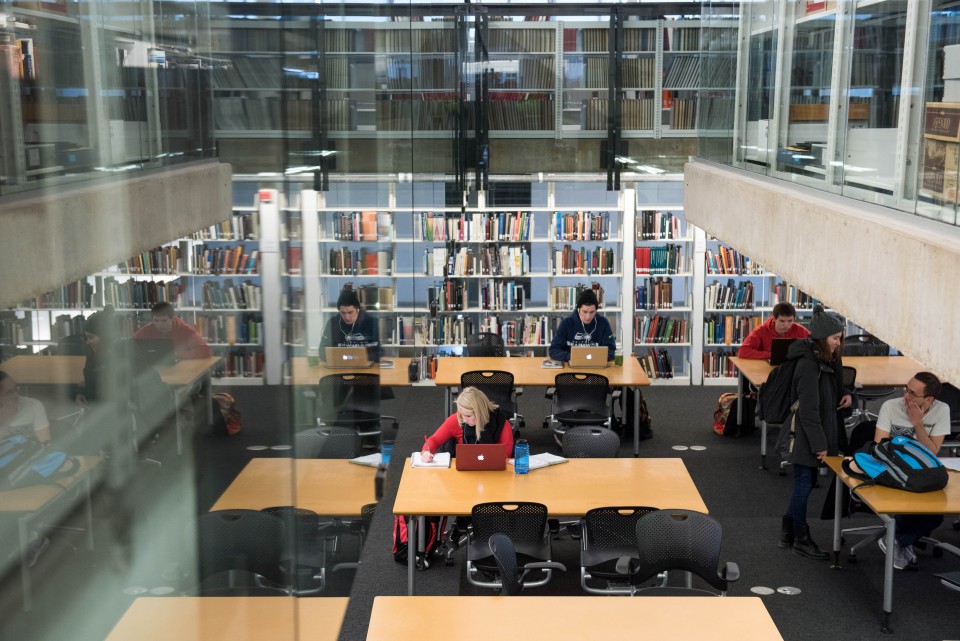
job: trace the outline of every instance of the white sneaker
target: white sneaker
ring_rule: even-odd
[[[918,564],[918,558],[912,545],[911,545],[901,548],[905,554],[909,564],[914,565]]]
[[[893,560],[894,569],[903,570],[910,562],[909,558],[903,548],[895,541],[894,543]],[[887,550],[884,539],[878,539],[878,546],[886,556]]]

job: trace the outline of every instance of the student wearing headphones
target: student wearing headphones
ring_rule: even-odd
[[[550,359],[567,363],[571,356],[571,346],[608,346],[608,361],[614,360],[616,345],[616,339],[609,322],[598,313],[599,302],[593,289],[586,289],[578,296],[576,308],[571,315],[563,319],[555,331],[549,350]]]

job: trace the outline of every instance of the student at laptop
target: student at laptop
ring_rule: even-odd
[[[210,348],[196,329],[176,316],[173,306],[167,302],[161,302],[151,307],[152,322],[139,329],[133,336],[134,339],[170,339],[173,344],[174,354],[177,360],[185,360],[209,358],[213,355]]]
[[[549,350],[549,355],[552,360],[569,362],[571,355],[571,346],[606,346],[608,350],[608,361],[614,360],[616,340],[609,322],[597,312],[599,305],[596,295],[592,289],[585,289],[578,297],[575,311],[569,316],[563,319],[555,332]]]
[[[787,302],[783,302],[774,306],[771,316],[749,334],[742,344],[737,355],[741,358],[770,360],[772,344],[774,338],[806,338],[810,333],[806,328],[795,322],[796,311],[793,305]]]
[[[368,354],[370,361],[379,361],[380,355],[380,347],[378,327],[375,319],[367,314],[362,308],[356,292],[345,288],[340,294],[337,301],[338,314],[328,320],[320,340],[319,349],[319,356],[321,360],[325,360],[326,347],[367,347]]]
[[[474,387],[466,387],[459,393],[457,400],[457,412],[449,416],[435,432],[432,436],[426,438],[420,457],[426,462],[431,461],[435,452],[440,451],[454,452],[456,445],[464,443],[471,444],[478,443],[489,444],[500,443],[504,448],[507,458],[513,455],[513,433],[506,414],[481,391]]]

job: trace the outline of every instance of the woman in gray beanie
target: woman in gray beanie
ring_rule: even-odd
[[[797,409],[782,426],[777,445],[778,452],[793,466],[794,478],[793,492],[787,512],[783,517],[779,547],[792,547],[794,553],[813,559],[827,559],[829,555],[820,549],[810,536],[806,515],[808,498],[814,484],[818,465],[828,455],[835,455],[837,451],[838,419],[837,410],[850,406],[852,397],[849,391],[842,389],[842,374],[841,351],[844,325],[838,318],[827,313],[819,305],[814,308],[809,338],[796,341],[789,347],[787,360],[797,360],[793,380],[793,397],[798,403]]]

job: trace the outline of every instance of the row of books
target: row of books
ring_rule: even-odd
[[[530,130],[553,130],[555,126],[555,105],[552,99],[552,94],[522,94],[524,97],[498,99],[504,94],[491,94],[491,100],[487,106],[489,129],[495,131]]]
[[[507,241],[512,242],[527,241],[531,239],[532,217],[531,212],[463,213],[459,214],[424,212],[417,215],[418,240],[425,240],[430,242],[445,241]]]
[[[635,247],[635,271],[636,275],[659,274],[675,274],[688,271],[683,254],[683,246],[679,244],[669,243],[664,245],[649,247]]]
[[[637,232],[639,240],[678,240],[684,238],[683,223],[681,217],[670,212],[649,210],[642,210],[640,214],[640,222]]]
[[[338,240],[353,241],[388,241],[392,236],[392,221],[390,213],[368,210],[357,212],[337,213],[333,215],[328,237]]]
[[[626,98],[621,101],[621,127],[625,130],[652,130],[654,126],[654,109],[655,101],[651,98]],[[580,127],[585,130],[607,130],[609,103],[606,98],[590,98],[583,101],[582,105]]]
[[[251,130],[274,130],[285,129],[303,131],[312,129],[314,116],[313,100],[303,98],[283,98],[279,96],[249,95],[251,96],[219,96],[214,98],[214,125],[217,130],[224,131]],[[356,128],[356,102],[348,98],[325,99],[322,104],[321,126],[326,130],[335,131],[350,131]]]
[[[490,89],[554,89],[556,82],[554,58],[537,58],[523,58],[519,60],[519,65],[517,71],[505,71],[493,73],[490,82]]]
[[[705,351],[702,358],[703,374],[705,378],[732,378],[736,376],[736,369],[733,363],[730,359],[736,356],[736,350],[719,350],[715,351]]]
[[[117,265],[117,269],[120,273],[129,274],[157,274],[174,275],[181,272],[189,273],[189,269],[182,269],[185,249],[189,254],[189,241],[183,241],[178,245],[169,245],[152,248],[134,256]]]
[[[576,302],[583,291],[587,289],[592,289],[598,300],[601,309],[605,305],[604,293],[604,289],[598,282],[594,282],[589,285],[579,284],[572,286],[555,286],[551,287],[549,305],[551,309],[559,311],[572,310],[576,308]]]
[[[715,281],[705,287],[704,305],[707,310],[720,309],[753,309],[755,304],[754,291],[754,284],[750,282],[742,282],[736,283],[733,279],[729,279],[725,285]]]
[[[428,305],[444,311],[458,311],[463,310],[469,307],[467,296],[468,291],[463,281],[453,280],[445,280],[442,284],[428,288],[427,295]]]
[[[339,248],[330,250],[327,273],[334,275],[379,275],[388,276],[392,274],[393,268],[392,250],[383,249],[379,250],[362,247],[358,249]],[[296,264],[296,271],[291,271],[291,263],[288,254],[287,272],[293,274],[299,274],[301,269],[298,257]],[[299,248],[288,248],[288,252],[292,249],[301,249]],[[295,253],[299,256],[299,252]]]
[[[652,89],[656,86],[656,59],[650,55],[645,57],[625,58],[621,59],[618,66],[620,77],[619,87],[629,89],[641,88]],[[575,88],[596,89],[604,89],[610,86],[610,76],[609,59],[605,57],[589,57],[584,60],[586,64],[583,73],[582,87]]]
[[[376,104],[376,130],[381,131],[427,130],[432,131],[452,130],[457,126],[458,101],[452,99],[436,100],[396,100],[392,99],[395,94],[385,94],[378,97]]]
[[[645,353],[638,354],[637,357],[647,376],[652,379],[668,379],[673,378],[674,374],[672,361],[666,349],[662,348],[651,348]]]
[[[654,315],[652,316],[639,316],[634,318],[634,336],[637,344],[650,343],[665,343],[672,344],[689,342],[686,319],[672,316]]]
[[[88,309],[92,307],[94,288],[86,279],[71,282],[22,302],[18,307],[33,309]]]
[[[565,28],[564,33],[564,51],[603,52],[609,52],[608,28],[593,28],[581,29]],[[656,47],[656,31],[652,28],[624,28],[623,33],[623,51],[654,51]]]
[[[558,241],[586,241],[609,240],[611,236],[611,230],[610,213],[605,211],[596,212],[579,210],[575,212],[556,212],[553,217],[551,237]]]
[[[200,307],[204,309],[244,310],[261,310],[261,287],[249,280],[234,285],[233,279],[224,279],[222,283],[218,281],[208,281],[204,283],[201,289]]]
[[[701,92],[698,115],[701,129],[714,130],[728,130],[733,128],[734,119],[735,101],[733,95],[729,93],[712,97],[708,92]]]
[[[674,307],[673,290],[673,279],[669,277],[657,277],[648,279],[635,287],[634,304],[636,310],[670,309]]]
[[[495,311],[512,311],[525,309],[525,285],[513,282],[500,282],[488,281],[479,287],[479,305],[482,310]]]
[[[231,247],[213,247],[206,244],[201,244],[193,246],[192,257],[192,264],[183,272],[201,275],[214,275],[259,274],[259,249],[247,253],[243,245],[238,245]]]
[[[677,88],[687,88],[694,89],[699,87],[700,81],[700,57],[696,55],[679,55],[677,56],[671,56],[664,72],[664,76],[663,87],[672,89]],[[711,84],[713,87],[713,80]]]
[[[759,316],[734,315],[720,315],[714,314],[704,319],[704,344],[719,345],[726,345],[741,344],[752,331],[761,324],[763,319]]]
[[[219,378],[247,377],[262,377],[264,366],[264,352],[258,349],[248,350],[231,350],[225,354],[223,358],[215,369],[215,376]]]
[[[260,237],[259,222],[259,215],[255,213],[247,213],[243,214],[236,214],[218,224],[204,228],[192,234],[191,238],[195,240],[256,240]]]
[[[209,343],[234,344],[263,344],[263,326],[262,317],[258,315],[244,314],[242,315],[231,315],[197,316],[195,326],[200,335]]]
[[[128,279],[121,282],[111,276],[106,277],[96,277],[96,288],[95,301],[97,308],[108,304],[118,309],[148,309],[159,302],[167,302],[175,305],[179,302],[182,291],[182,286],[179,280],[161,281]]]
[[[424,275],[455,277],[479,275],[500,277],[521,276],[530,272],[530,256],[526,247],[514,245],[506,246],[485,245],[480,247],[461,247],[454,252],[450,252],[444,247],[436,247],[424,251],[422,265]]]
[[[617,272],[617,263],[614,249],[598,247],[592,250],[583,247],[576,249],[571,244],[566,244],[555,250],[554,255],[553,274],[558,275],[611,275]]]
[[[479,332],[489,332],[502,336],[505,346],[544,345],[549,345],[552,339],[553,331],[562,319],[557,317],[551,318],[544,315],[526,315],[520,319],[501,320],[497,315],[488,315],[480,321]]]
[[[792,304],[798,309],[812,309],[815,305],[822,304],[821,301],[800,290],[797,287],[782,281],[776,284],[772,293],[772,306],[782,302],[788,302]]]
[[[452,90],[456,88],[451,84],[456,77],[456,64],[452,57],[446,56],[437,58],[418,57],[415,62],[406,57],[389,58],[385,61],[386,67],[386,74],[384,78],[378,81],[378,88],[389,90]]]
[[[428,315],[424,315],[414,320],[417,345],[462,345],[466,343],[467,337],[474,334],[474,324],[472,318],[459,316],[448,316],[433,318]]]
[[[306,341],[306,319],[302,316],[287,316],[284,325],[281,329],[281,341],[284,345],[297,346],[304,346]]]
[[[674,130],[683,130],[696,128],[697,124],[697,98],[674,98],[671,113],[670,127]]]
[[[705,255],[706,273],[711,274],[720,274],[755,275],[764,273],[764,268],[753,260],[736,250],[723,245],[718,245],[716,251],[707,248]]]
[[[700,57],[700,89],[719,88],[734,88],[736,76],[736,59],[734,55],[721,54]]]
[[[28,319],[24,318],[18,318],[11,312],[2,312],[0,315],[0,345],[14,346],[21,345],[34,340],[32,329],[32,325]],[[82,321],[80,329],[82,333]]]
[[[488,34],[487,50],[491,53],[497,52],[502,53],[522,53],[535,52],[547,53],[555,51],[555,31],[551,29],[489,29]]]
[[[374,39],[371,49],[365,46],[363,50],[392,53],[405,53],[416,52],[421,53],[444,52],[453,52],[457,50],[457,38],[458,34],[453,28],[433,29],[415,29],[404,28],[389,30],[373,30]]]

